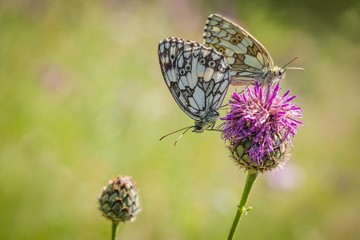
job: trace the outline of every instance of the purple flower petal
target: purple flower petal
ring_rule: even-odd
[[[290,90],[286,91],[283,95],[279,95],[280,88],[280,84],[273,86],[262,86],[257,83],[253,86],[249,86],[241,93],[234,93],[231,100],[229,102],[230,110],[226,116],[222,120],[223,132],[222,137],[226,140],[230,141],[230,145],[235,146],[247,140],[251,140],[251,145],[248,151],[249,155],[251,161],[260,163],[266,154],[273,153],[275,149],[279,146],[279,139],[273,136],[281,136],[280,141],[290,141],[289,136],[295,137],[298,127],[302,122],[299,120],[302,116],[302,110],[291,101],[295,99],[295,96],[289,96]]]

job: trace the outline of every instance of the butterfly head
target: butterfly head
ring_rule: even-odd
[[[276,84],[283,78],[285,77],[286,71],[287,69],[304,70],[303,68],[295,67],[288,67],[288,65],[298,58],[296,57],[282,67],[281,68],[276,66],[269,70],[269,72],[267,72],[267,77],[266,75],[265,81],[266,83],[275,85]]]
[[[262,80],[262,81],[259,82],[266,85],[274,85],[278,83],[284,77],[286,73],[286,69],[275,66],[271,69],[266,71],[266,72]]]
[[[193,132],[200,133],[202,133],[205,129],[204,125],[198,124],[197,123],[194,127],[194,128]]]
[[[196,121],[194,126],[192,127],[194,128],[193,132],[200,133],[204,132],[206,129],[211,128],[215,125],[215,121],[207,122],[200,121]]]
[[[304,69],[299,67],[289,67],[287,66],[298,58],[296,57],[290,61],[282,67],[280,67],[282,68],[274,67],[278,69],[279,72],[280,73],[278,74],[283,76],[279,79],[282,79],[285,75],[285,71],[288,69],[300,70],[304,71]]]
[[[194,129],[193,132],[200,133],[205,132],[203,131],[209,128],[212,128],[215,124],[215,122],[216,120],[212,121],[196,121],[194,127],[193,125]]]
[[[193,132],[200,133],[204,132],[207,129],[212,131],[215,124],[215,123],[219,116],[219,113],[216,111],[209,111],[207,115],[202,118],[200,119],[202,120],[197,120],[195,121],[195,125],[186,127],[172,132],[167,134],[160,138],[160,140],[164,139],[164,138],[169,136],[175,133],[182,131],[184,131],[176,140],[174,144],[174,146],[175,146],[179,139],[188,131],[192,129]]]
[[[219,113],[216,111],[210,111],[200,120],[195,121],[194,129],[193,132],[201,133],[202,132],[207,129],[212,128],[215,124],[215,123],[219,116]]]
[[[286,69],[284,68],[280,68],[276,66],[275,66],[273,70],[271,71],[272,73],[272,80],[273,84],[277,84],[281,79],[285,77],[286,71]]]

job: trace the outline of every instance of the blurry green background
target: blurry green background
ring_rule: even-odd
[[[120,239],[162,240],[195,239],[225,239],[233,219],[246,176],[229,158],[224,143],[217,132],[188,133],[173,147],[176,134],[160,142],[161,135],[194,123],[178,107],[164,84],[158,63],[157,44],[162,39],[173,35],[202,42],[203,24],[210,13],[219,13],[232,19],[247,29],[267,47],[277,65],[281,66],[295,57],[300,58],[290,65],[306,68],[305,72],[289,70],[282,84],[284,90],[289,88],[297,97],[296,101],[304,110],[304,123],[295,139],[291,161],[280,171],[259,176],[248,204],[255,209],[240,222],[236,239],[297,239],[301,240],[360,239],[360,148],[359,144],[360,130],[360,21],[358,1],[307,1],[292,3],[285,1],[142,1],[82,1],[18,0],[14,1],[0,1],[0,151],[0,239],[110,239],[110,222],[101,216],[97,208],[97,197],[110,178],[122,174],[131,175],[140,189],[143,210],[134,223],[127,223],[121,227]],[[228,95],[236,89],[230,87]]]

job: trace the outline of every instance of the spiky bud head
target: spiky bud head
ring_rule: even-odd
[[[120,176],[109,181],[109,184],[105,187],[104,187],[100,196],[98,199],[99,209],[103,214],[107,218],[114,222],[119,222],[134,221],[137,215],[141,210],[139,197],[138,192],[132,180],[129,176]]]

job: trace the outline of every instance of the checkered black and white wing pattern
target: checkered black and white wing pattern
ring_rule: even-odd
[[[278,71],[278,67],[275,67],[272,59],[269,53],[261,43],[247,31],[232,21],[218,14],[211,14],[208,18],[205,24],[203,38],[206,46],[214,48],[225,56],[226,60],[230,67],[230,75],[233,81],[237,82],[241,85],[245,85],[257,80],[261,83],[264,82],[266,77],[270,78],[269,81],[275,80],[275,77],[280,78],[284,76],[269,76],[273,71]]]
[[[230,82],[229,77],[229,69],[224,56],[212,48],[206,47],[198,43],[191,41],[185,41],[179,38],[168,38],[163,40],[159,43],[158,50],[159,60],[163,76],[166,84],[175,100],[183,111],[189,116],[197,122],[202,122],[204,125],[215,119],[212,117],[218,116],[217,110],[219,109],[226,94]]]

